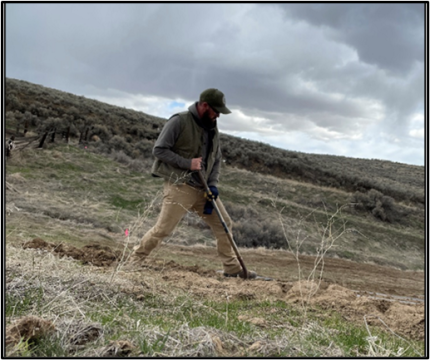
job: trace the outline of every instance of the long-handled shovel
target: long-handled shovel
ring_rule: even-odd
[[[242,258],[239,252],[232,235],[226,224],[220,211],[216,203],[216,199],[212,200],[212,204],[221,222],[229,240],[232,247],[241,266],[244,274],[244,278],[248,280],[248,274],[249,274]],[[198,174],[201,182],[204,186],[205,191],[210,196],[211,192],[204,177],[201,172],[202,171],[198,171]]]

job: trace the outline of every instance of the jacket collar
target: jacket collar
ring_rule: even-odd
[[[197,124],[204,129],[208,131],[210,130],[214,130],[217,126],[217,121],[208,123],[204,122],[200,117],[197,110],[197,102],[193,103],[195,104],[190,105],[188,109],[192,115]]]

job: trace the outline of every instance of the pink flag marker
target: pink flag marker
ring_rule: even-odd
[[[127,237],[129,233],[127,228],[125,231],[125,236]]]

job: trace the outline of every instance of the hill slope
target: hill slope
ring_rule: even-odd
[[[386,229],[378,224],[367,230],[368,239],[356,229],[361,223],[357,220],[355,227],[343,222],[353,215],[337,213],[333,219],[324,210],[315,209],[309,215],[309,205],[294,202],[294,198],[316,193],[327,198],[327,204],[348,194],[289,180],[284,180],[227,167],[223,169],[225,181],[222,190],[235,222],[235,229],[245,234],[244,240],[263,234],[263,238],[276,235],[278,229],[284,227],[283,240],[289,249],[239,248],[248,268],[276,279],[270,282],[227,279],[215,273],[220,267],[211,233],[194,215],[188,214],[171,237],[153,252],[142,271],[125,271],[121,268],[132,247],[154,223],[160,207],[160,180],[152,178],[147,167],[137,172],[109,157],[91,152],[83,146],[75,144],[51,144],[45,149],[27,148],[13,153],[7,164],[5,267],[7,352],[8,356],[43,357],[60,357],[154,356],[241,357],[245,356],[288,357],[423,356],[424,323],[424,272],[407,271],[369,263],[371,252],[373,261],[412,269],[422,252],[395,248],[388,236],[385,242],[372,238],[378,230],[382,235]],[[31,334],[32,321],[45,322],[55,329],[37,339],[17,343],[13,341],[14,328],[22,334]],[[265,191],[258,192],[246,187],[252,177]],[[362,263],[337,258],[348,251]],[[332,235],[321,236],[321,231],[331,225]],[[275,194],[285,188],[290,190],[281,197]],[[363,230],[368,226],[363,218]],[[400,252],[408,256],[397,258]]]
[[[227,279],[216,273],[220,266],[211,232],[194,214],[187,214],[175,231],[151,256],[142,271],[123,271],[122,266],[132,247],[155,222],[160,209],[162,181],[150,175],[152,142],[163,120],[62,93],[63,100],[52,100],[49,94],[57,91],[26,84],[32,90],[15,87],[16,109],[8,102],[6,124],[8,133],[17,135],[17,147],[6,161],[5,233],[6,267],[5,277],[7,355],[30,357],[105,357],[109,356],[214,357],[274,356],[291,357],[423,356],[425,323],[424,310],[424,211],[420,201],[395,199],[375,189],[358,194],[343,187],[322,185],[286,172],[267,175],[264,168],[254,173],[239,163],[223,165],[220,193],[234,223],[233,232],[247,267],[275,279],[270,282]],[[39,337],[20,340],[12,335],[34,334],[34,322],[43,320],[52,331]],[[56,135],[52,141],[53,127],[69,131],[69,142]],[[67,113],[73,102],[79,116],[92,107],[85,120]],[[404,174],[398,182],[420,188]],[[359,206],[350,206],[351,197],[358,197]],[[38,115],[29,112],[34,100],[42,104],[32,108]],[[101,141],[90,141],[94,129]],[[103,123],[103,117],[110,115],[113,124]],[[48,132],[43,146],[38,148],[41,138]],[[248,148],[266,146],[249,142]],[[54,112],[44,118],[43,109]],[[28,119],[26,136],[22,133]],[[273,154],[279,150],[266,148]]]
[[[291,247],[307,237],[298,251],[308,254],[315,254],[321,241],[321,228],[334,213],[338,219],[341,211],[341,220],[336,221],[337,231],[342,232],[342,241],[329,249],[326,255],[393,266],[403,269],[424,269],[424,168],[385,161],[356,159],[335,156],[306,154],[278,149],[263,144],[222,134],[222,145],[225,162],[220,187],[223,198],[235,222],[235,237],[239,246],[285,248]],[[104,169],[94,164],[83,165],[86,159],[74,152],[74,147],[67,146],[66,152],[62,149],[58,161],[49,157],[39,164],[32,160],[17,166],[13,159],[9,162],[8,173],[30,173],[49,187],[53,178],[62,183],[69,182],[70,189],[79,194],[79,189],[93,189],[95,202],[107,201],[115,209],[137,210],[141,202],[150,200],[158,188],[148,174],[152,156],[152,146],[165,120],[135,111],[129,110],[18,80],[6,79],[6,131],[9,136],[13,134],[26,146],[24,132],[34,141],[31,146],[37,145],[46,136],[43,146],[50,148],[57,144],[76,144],[78,149],[87,148],[86,157],[92,156],[88,152],[108,156],[125,165],[132,172],[113,185],[93,181],[107,178]],[[119,186],[137,179],[142,174],[148,177],[144,182],[152,185],[151,190],[141,194],[138,184]],[[211,239],[206,228],[205,238],[198,240],[205,243]],[[38,206],[52,212],[49,205],[41,202]],[[124,228],[125,224],[120,222],[115,228]],[[106,195],[106,187],[111,187],[110,195]],[[85,186],[78,184],[85,177]],[[194,219],[195,226],[204,227]],[[128,190],[135,189],[138,196]]]

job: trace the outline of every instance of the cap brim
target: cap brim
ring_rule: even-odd
[[[223,106],[224,107],[212,107],[220,113],[225,114],[230,114],[231,112],[227,107]]]

